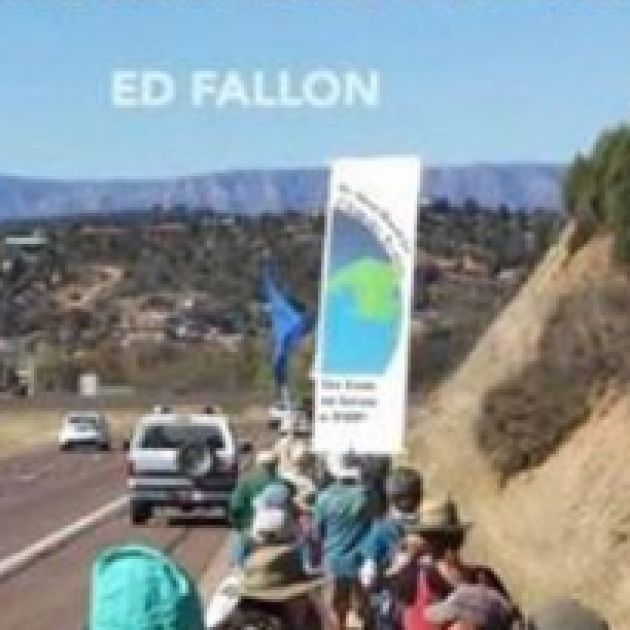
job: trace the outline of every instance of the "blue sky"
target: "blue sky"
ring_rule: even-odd
[[[487,161],[569,161],[577,150],[587,148],[602,127],[627,120],[630,114],[630,2],[573,0],[85,0],[1,0],[0,5],[0,173],[58,177],[157,176],[196,173],[235,168],[318,165],[338,156],[402,153],[419,153],[432,163],[448,164]],[[182,101],[160,111],[128,111],[112,108],[109,94],[111,71],[120,68],[158,68],[182,77],[197,69],[234,69],[244,74],[256,68],[272,73],[283,67],[296,74],[318,67],[380,71],[381,105],[373,110],[195,110]]]

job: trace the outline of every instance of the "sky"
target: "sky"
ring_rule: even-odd
[[[617,0],[169,0],[0,0],[0,173],[59,178],[162,177],[235,169],[324,165],[336,157],[384,154],[419,154],[431,164],[466,164],[476,162],[568,162],[579,151],[588,149],[602,128],[628,120],[630,113],[630,2]],[[152,69],[170,73],[183,93],[190,73],[199,70],[233,71],[246,78],[256,69],[273,78],[281,68],[298,78],[320,67],[337,72],[377,70],[381,81],[378,107],[342,109],[193,108],[183,96],[162,109],[124,109],[113,107],[111,96],[112,71]]]

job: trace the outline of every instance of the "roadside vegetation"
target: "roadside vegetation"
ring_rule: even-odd
[[[564,184],[565,206],[577,225],[571,244],[572,251],[576,251],[596,234],[604,232],[612,233],[614,238],[613,253],[615,260],[625,265],[630,265],[630,125],[626,124],[603,132],[596,141],[589,155],[578,155],[567,172]]]
[[[324,214],[289,213],[256,217],[219,215],[210,211],[162,213],[153,209],[123,224],[101,219],[97,224],[71,221],[13,227],[13,234],[38,233],[46,245],[32,252],[0,243],[0,386],[10,390],[16,367],[26,356],[37,368],[37,391],[75,391],[80,373],[96,372],[105,384],[124,384],[142,390],[198,391],[205,388],[237,391],[248,389],[272,391],[269,324],[261,294],[261,264],[272,258],[282,288],[314,315],[317,311]],[[469,201],[462,209],[439,200],[420,210],[414,303],[411,379],[411,389],[430,387],[458,363],[508,298],[513,294],[559,231],[563,218],[545,210],[513,212],[506,208],[488,209]],[[295,388],[306,390],[315,342],[310,338],[294,362]]]
[[[526,317],[542,331],[534,361],[524,364],[513,376],[498,383],[485,394],[482,413],[476,423],[476,434],[480,447],[503,479],[523,470],[536,467],[550,456],[590,417],[604,392],[624,390],[630,378],[630,297],[628,271],[630,264],[630,126],[623,125],[601,133],[590,155],[576,157],[566,176],[564,190],[566,207],[571,220],[567,237],[567,269],[581,269],[564,275],[556,274],[557,288],[550,311],[538,313],[543,294],[538,297],[539,304],[530,303]],[[523,326],[522,322],[514,321],[514,327]]]

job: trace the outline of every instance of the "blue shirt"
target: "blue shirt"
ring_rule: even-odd
[[[371,529],[362,546],[363,555],[367,559],[373,560],[379,568],[383,568],[389,564],[393,558],[397,547],[404,535],[404,531],[401,517],[389,516],[375,521]]]
[[[322,540],[324,565],[335,577],[356,577],[363,559],[362,546],[372,526],[374,511],[374,505],[369,490],[359,484],[344,483],[337,481],[320,493],[314,509],[314,520],[317,531]]]

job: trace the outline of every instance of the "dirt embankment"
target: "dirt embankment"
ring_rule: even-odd
[[[610,241],[601,237],[571,257],[567,254],[568,231],[541,264],[522,291],[504,311],[452,378],[414,413],[416,423],[410,446],[412,455],[425,472],[429,489],[450,490],[476,524],[471,539],[473,549],[496,565],[526,607],[555,594],[571,593],[603,611],[617,630],[629,630],[630,615],[630,283],[627,276],[613,268],[609,261]]]

